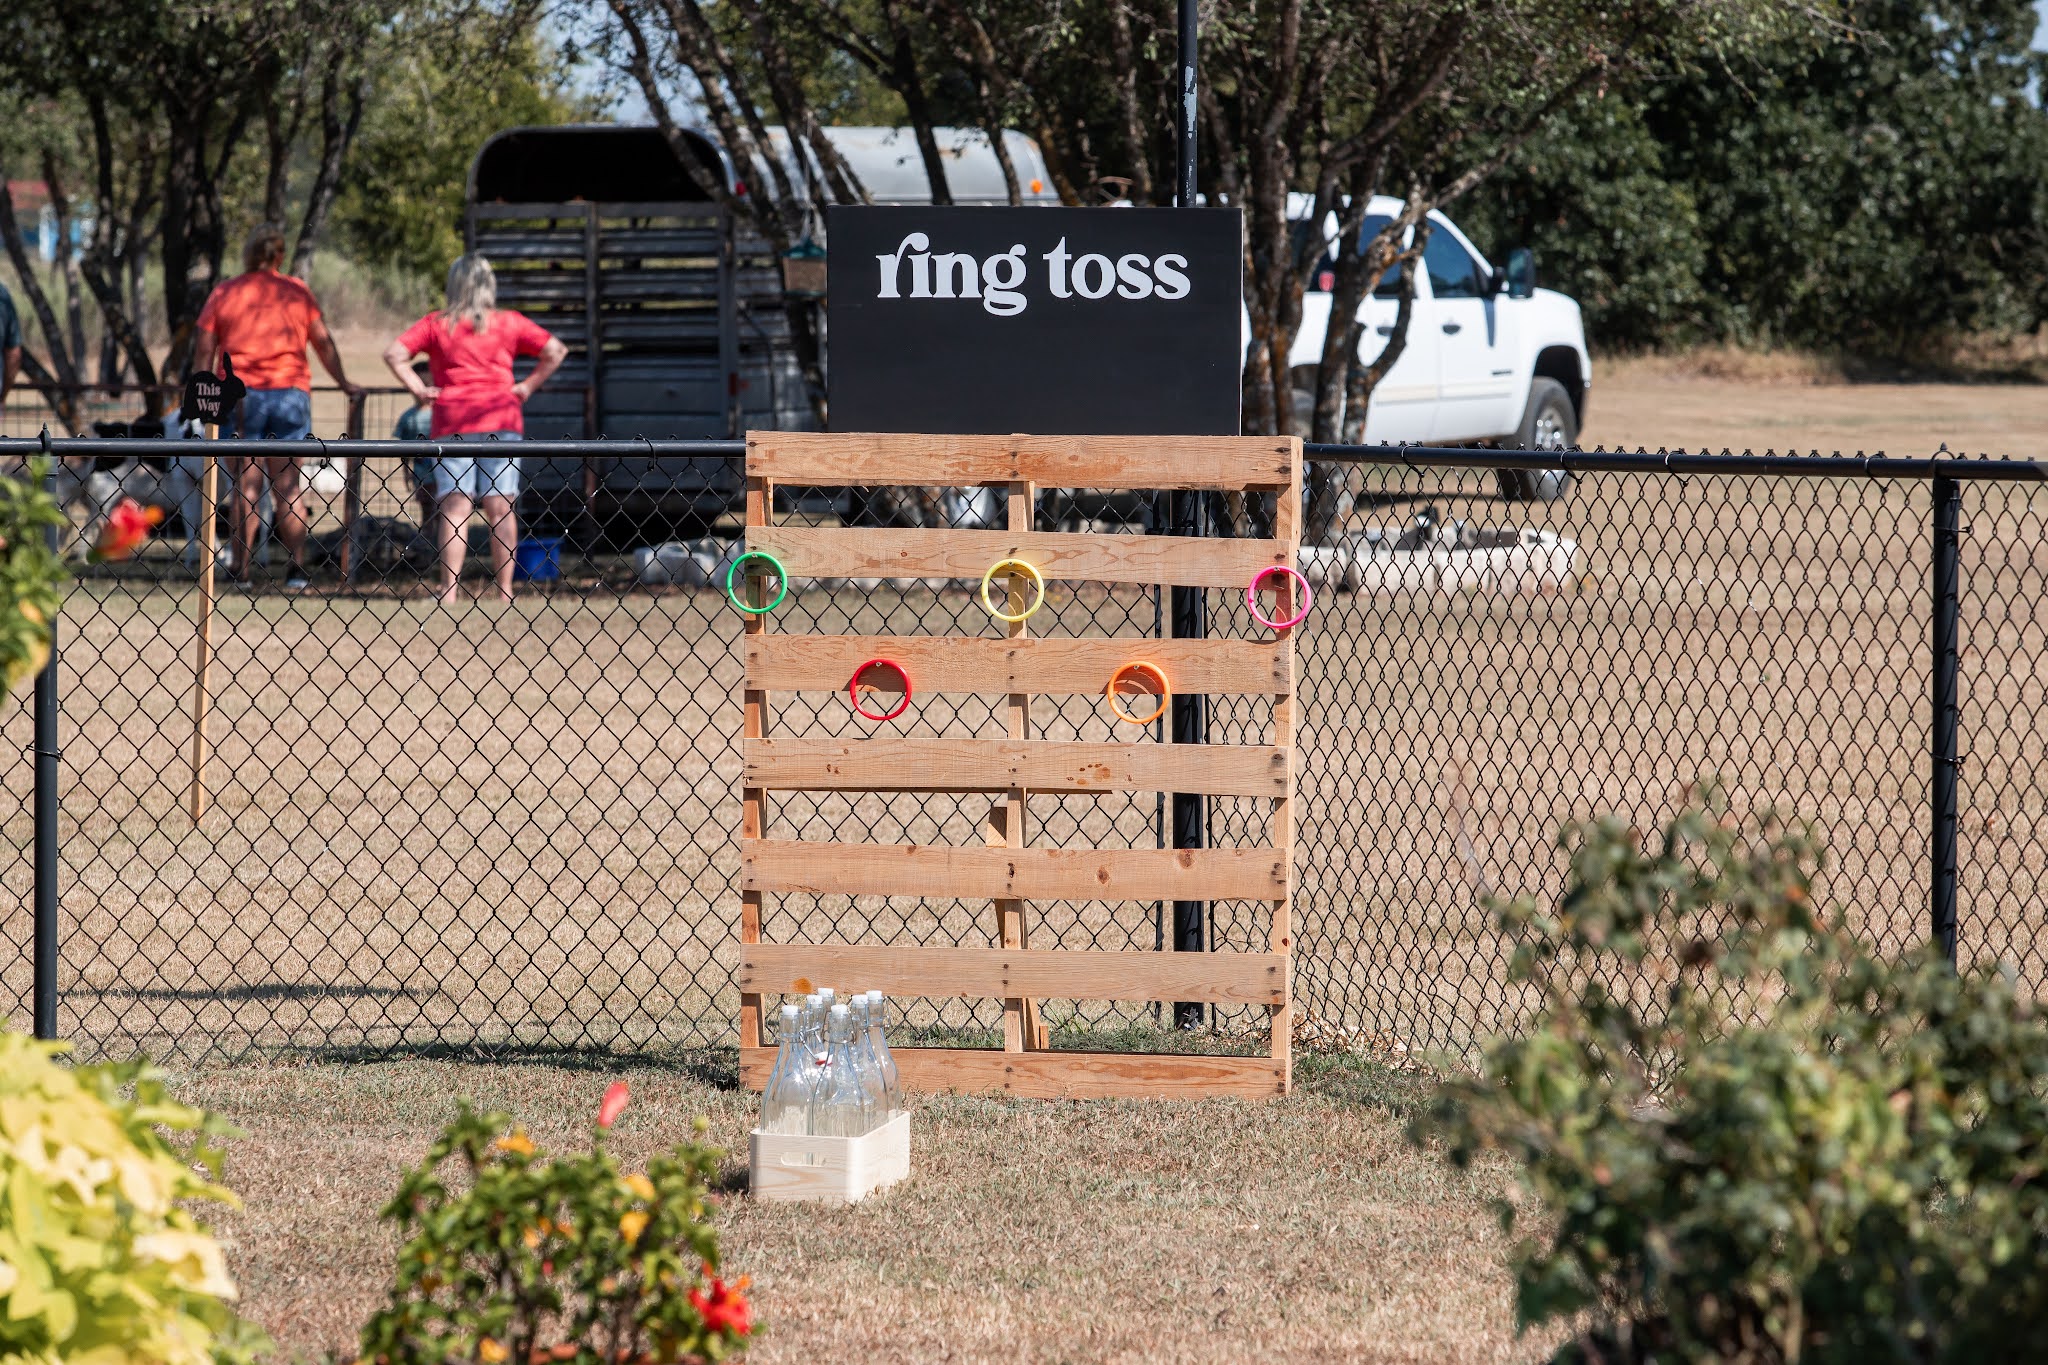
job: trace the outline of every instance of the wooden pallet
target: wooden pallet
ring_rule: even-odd
[[[997,1091],[1037,1097],[1276,1095],[1290,1088],[1291,867],[1295,778],[1295,659],[1290,630],[1244,640],[1036,639],[1017,621],[1003,638],[777,635],[773,613],[746,619],[742,759],[741,1063],[746,1082],[759,1088],[774,1062],[760,1032],[763,995],[874,987],[894,996],[1003,998],[1003,1049],[896,1049],[904,1087],[919,1091]],[[1302,450],[1297,438],[945,436],[754,432],[747,437],[747,549],[772,553],[794,579],[880,577],[978,579],[995,560],[1019,557],[1047,580],[1240,589],[1265,566],[1297,564]],[[1031,697],[1099,694],[1116,668],[1139,657],[1161,665],[1177,693],[1272,697],[1270,744],[1189,746],[1032,740],[1028,730]],[[1027,792],[1153,791],[1268,798],[1269,842],[1259,847],[1200,850],[1032,848],[1026,833]],[[1032,950],[1026,908],[1034,900],[1263,899],[1273,908],[1268,952],[1195,954]],[[903,664],[917,694],[1002,694],[1006,739],[907,739],[882,726],[868,739],[768,736],[772,692],[843,690],[856,666],[879,655]],[[1265,1005],[1272,1025],[1268,1057],[1050,1052],[1036,1002],[1043,998]],[[762,898],[781,893],[987,898],[995,908],[991,946],[937,948],[761,943]],[[989,792],[992,805],[980,848],[777,840],[762,837],[769,791]],[[1039,488],[1165,489],[1277,494],[1273,538],[1223,540],[1036,532],[1032,527]],[[776,486],[998,486],[1007,493],[1008,530],[818,528],[773,523]],[[1026,589],[1013,579],[1009,611],[1022,610]],[[1295,607],[1284,588],[1274,611],[1283,620]]]

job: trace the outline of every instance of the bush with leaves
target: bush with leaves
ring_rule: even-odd
[[[45,528],[63,525],[63,517],[43,486],[46,472],[42,462],[36,460],[23,475],[0,477],[0,702],[14,689],[25,685],[48,661],[50,645],[49,622],[55,618],[63,569],[60,558],[46,546]]]
[[[143,1062],[63,1067],[53,1059],[67,1046],[0,1032],[0,1359],[8,1362],[149,1361],[180,1365],[249,1359],[263,1335],[238,1319],[226,1302],[236,1294],[219,1246],[187,1206],[193,1201],[236,1202],[218,1180],[220,1153],[211,1140],[233,1133],[221,1120],[170,1099],[159,1073]]]
[[[1461,1164],[1490,1149],[1514,1157],[1541,1216],[1513,1250],[1521,1325],[1573,1323],[1580,1329],[1556,1357],[1567,1361],[1950,1361],[2041,1358],[2048,1341],[2048,1029],[2008,976],[1986,969],[1959,976],[1932,950],[1884,961],[1814,906],[1810,889],[1819,854],[1809,832],[1769,822],[1737,823],[1715,801],[1678,815],[1653,846],[1612,819],[1568,830],[1571,888],[1553,911],[1523,901],[1505,910],[1506,929],[1523,939],[1512,973],[1541,992],[1542,1010],[1527,1036],[1491,1045],[1481,1078],[1447,1082],[1417,1135],[1442,1138]]]
[[[604,1136],[627,1102],[623,1082],[613,1085],[599,1111],[591,1151],[548,1160],[507,1113],[477,1113],[466,1103],[381,1214],[405,1235],[389,1300],[363,1330],[362,1357],[379,1365],[423,1365],[427,1362],[572,1362],[587,1365],[727,1359],[745,1350],[754,1327],[744,1279],[730,1286],[718,1277],[717,1233],[710,1221],[718,1150],[689,1142],[651,1160],[644,1173],[624,1173],[604,1148]]]

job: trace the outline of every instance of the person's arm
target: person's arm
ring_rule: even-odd
[[[522,404],[536,392],[561,365],[567,354],[567,347],[558,339],[550,336],[540,351],[534,368],[528,376],[512,386],[512,393]]]
[[[393,374],[418,403],[431,403],[440,396],[438,388],[421,380],[412,364],[414,354],[402,338],[393,342],[384,352],[382,358]]]
[[[345,376],[338,349],[322,317],[316,315],[311,322],[308,333],[308,340],[315,353],[336,384],[344,393],[353,396],[362,392],[361,386],[351,383]]]
[[[18,344],[0,351],[0,400],[4,400],[5,396],[14,386],[14,382],[19,370],[22,356],[22,349]]]

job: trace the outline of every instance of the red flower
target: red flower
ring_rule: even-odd
[[[90,562],[97,563],[129,559],[145,540],[151,528],[164,521],[164,510],[155,506],[145,507],[131,499],[124,498],[110,513],[89,556]]]
[[[737,1286],[728,1286],[720,1279],[713,1277],[710,1282],[710,1294],[698,1289],[692,1289],[689,1295],[690,1301],[700,1314],[708,1330],[712,1332],[728,1332],[737,1337],[748,1336],[752,1330],[751,1307]]]
[[[629,1088],[625,1081],[615,1081],[606,1091],[601,1101],[596,1121],[600,1128],[610,1129],[627,1105],[630,1097]]]

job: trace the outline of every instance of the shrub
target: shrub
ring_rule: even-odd
[[[1489,1149],[1511,1155],[1543,1216],[1513,1250],[1521,1325],[1572,1322],[1580,1328],[1558,1360],[1932,1361],[2035,1357],[2048,1350],[2048,1030],[2007,976],[1991,970],[1958,977],[1932,949],[1882,961],[1811,902],[1817,848],[1807,832],[1766,822],[1740,827],[1713,802],[1676,817],[1653,848],[1613,820],[1568,830],[1571,887],[1553,912],[1523,901],[1505,910],[1505,927],[1524,938],[1512,972],[1541,992],[1541,1013],[1526,1037],[1492,1044],[1480,1078],[1447,1083],[1417,1134],[1441,1136],[1459,1163]]]
[[[729,1286],[716,1276],[718,1253],[709,1188],[720,1152],[691,1142],[650,1161],[645,1173],[624,1174],[603,1148],[604,1135],[626,1101],[622,1083],[607,1093],[588,1153],[547,1160],[506,1113],[477,1113],[466,1103],[382,1213],[405,1236],[388,1302],[365,1327],[363,1359],[389,1365],[463,1361],[525,1365],[536,1359],[610,1365],[636,1361],[723,1360],[744,1350],[753,1327],[745,1280]],[[451,1165],[464,1188],[453,1189],[445,1173]]]
[[[46,663],[51,645],[48,624],[56,614],[62,563],[45,545],[45,527],[63,523],[62,515],[43,487],[46,469],[41,460],[32,462],[24,476],[0,476],[0,701],[4,701],[11,690],[26,684]]]
[[[220,1152],[208,1141],[232,1132],[221,1121],[169,1099],[158,1073],[143,1062],[65,1067],[52,1060],[65,1046],[0,1032],[0,1361],[153,1361],[179,1365],[246,1358],[262,1339],[223,1302],[235,1294],[218,1244],[183,1205],[191,1200],[235,1202],[218,1180]],[[191,1134],[191,1142],[176,1146],[166,1134]]]

